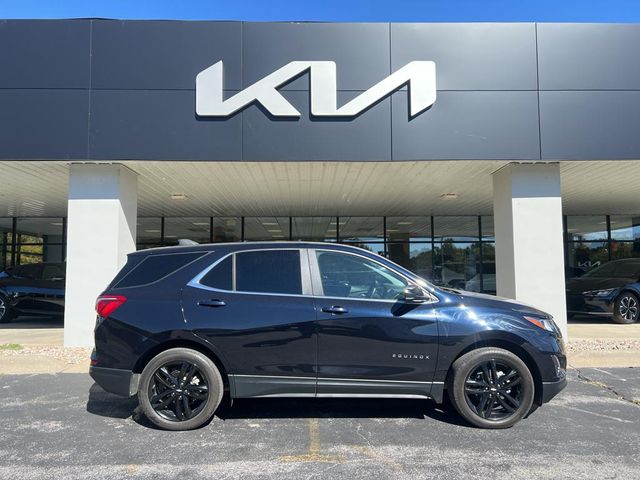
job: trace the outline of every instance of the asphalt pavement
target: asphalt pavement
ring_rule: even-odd
[[[569,387],[554,400],[511,429],[496,431],[483,430],[467,426],[448,405],[442,408],[428,401],[353,399],[271,399],[239,400],[224,408],[207,426],[192,432],[168,432],[155,429],[139,414],[136,399],[123,399],[104,392],[85,374],[5,375],[0,378],[0,478],[19,480],[24,478],[89,479],[124,478],[147,479],[184,478],[301,479],[428,478],[591,479],[601,478],[640,479],[640,369],[636,368],[571,370]]]

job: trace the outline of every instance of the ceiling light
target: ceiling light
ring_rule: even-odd
[[[451,192],[449,193],[445,193],[441,195],[440,194],[440,198],[445,199],[457,199],[459,194]]]
[[[262,222],[262,225],[267,226],[276,226],[279,224],[276,222]]]
[[[162,231],[158,230],[145,230],[146,233],[159,233]]]
[[[401,221],[396,223],[398,224],[396,225],[411,225],[415,222],[407,221]]]
[[[175,235],[165,235],[165,238],[177,238],[177,236]]]
[[[209,226],[209,222],[193,222],[192,224],[196,226]]]
[[[385,231],[390,232],[398,232],[401,230],[397,229],[388,229]]]
[[[51,222],[50,224],[53,226],[61,226],[64,224],[61,222]]]
[[[284,235],[272,235],[272,238],[284,238]]]
[[[280,233],[283,231],[280,229],[268,229],[270,230],[266,230],[270,233]]]
[[[187,200],[188,198],[188,196],[186,194],[182,193],[174,193],[170,195],[170,196],[172,200]]]

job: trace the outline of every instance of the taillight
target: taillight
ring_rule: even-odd
[[[105,295],[100,297],[96,300],[96,304],[95,308],[97,313],[100,317],[105,318],[109,316],[117,309],[126,302],[127,298],[121,295]]]

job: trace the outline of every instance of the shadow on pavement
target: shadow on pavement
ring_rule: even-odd
[[[438,405],[428,400],[376,399],[292,398],[236,399],[231,406],[226,395],[215,416],[223,421],[242,419],[346,418],[396,418],[419,419],[430,418],[441,422],[463,426],[468,426],[449,403]],[[140,411],[136,397],[124,398],[106,392],[94,382],[90,389],[86,409],[89,413],[104,417],[124,419],[131,417],[136,423],[149,428],[155,428]]]

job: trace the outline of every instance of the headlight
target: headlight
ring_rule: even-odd
[[[534,325],[557,335],[561,337],[561,332],[555,323],[552,318],[541,318],[528,316],[524,316],[525,319]]]
[[[606,297],[616,290],[616,288],[609,288],[611,289],[606,289],[587,291],[582,292],[583,295],[587,296]]]

